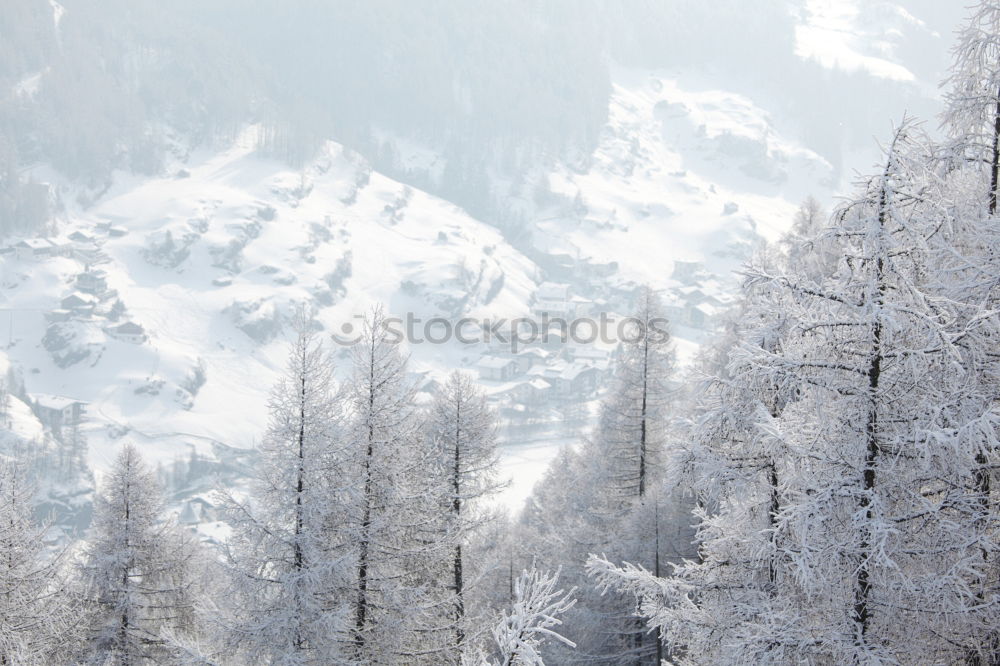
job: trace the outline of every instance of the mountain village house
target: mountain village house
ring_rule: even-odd
[[[476,365],[480,378],[491,381],[506,381],[517,375],[518,365],[514,359],[509,357],[491,356],[487,355],[480,358]]]
[[[53,246],[51,242],[45,239],[27,239],[19,241],[14,247],[15,255],[18,260],[31,260],[51,256],[53,253]]]
[[[105,328],[105,332],[118,340],[134,344],[142,344],[146,339],[146,335],[143,327],[133,322],[126,322],[118,325]]]
[[[43,423],[51,428],[56,429],[66,425],[71,425],[77,423],[82,419],[85,412],[86,403],[70,398],[62,396],[38,393],[30,395],[30,404],[35,414]]]

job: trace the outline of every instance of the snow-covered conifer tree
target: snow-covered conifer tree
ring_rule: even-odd
[[[652,290],[642,290],[635,315],[636,327],[629,331],[608,392],[601,405],[600,421],[594,433],[576,451],[564,450],[535,489],[521,518],[531,550],[543,567],[562,566],[564,581],[579,588],[579,601],[567,616],[567,636],[578,645],[572,652],[559,642],[544,646],[551,661],[584,659],[610,663],[632,664],[657,662],[662,648],[655,631],[650,633],[636,613],[634,600],[628,595],[599,593],[583,569],[588,553],[600,552],[617,561],[639,561],[653,569],[685,554],[690,543],[679,543],[690,531],[689,510],[679,491],[678,479],[665,477],[665,464],[671,453],[670,407],[675,391],[670,385],[674,356],[658,300]]]
[[[748,400],[717,405],[736,428],[718,429],[724,419],[710,419],[711,430],[698,433],[710,455],[705,471],[716,505],[706,505],[700,530],[701,560],[679,567],[672,578],[657,578],[639,566],[612,567],[606,560],[592,559],[591,569],[605,585],[635,592],[653,625],[663,627],[688,662],[828,661],[833,662],[954,662],[967,656],[987,634],[992,610],[976,592],[986,565],[981,551],[997,551],[980,498],[971,482],[984,441],[995,440],[996,422],[992,396],[978,380],[978,369],[958,343],[992,317],[955,316],[955,302],[935,297],[937,282],[933,269],[942,212],[920,133],[905,123],[891,142],[883,172],[866,183],[860,197],[840,210],[830,233],[841,247],[843,261],[832,276],[749,269],[747,292],[761,310],[784,323],[778,346],[760,345],[754,332],[732,352],[729,383]],[[770,394],[788,402],[773,411],[755,396]]]
[[[995,0],[980,0],[972,8],[972,14],[968,22],[960,31],[953,53],[954,60],[949,77],[945,80],[947,107],[943,118],[945,127],[953,141],[954,157],[966,167],[970,166],[986,176],[983,200],[990,215],[997,212],[998,171],[1000,167],[1000,3]]]
[[[591,440],[584,445],[580,455],[594,468],[596,505],[591,517],[591,530],[601,536],[599,550],[614,558],[642,562],[655,569],[661,561],[656,536],[661,527],[658,505],[665,501],[664,517],[677,497],[664,495],[664,465],[666,459],[670,404],[675,394],[669,384],[673,375],[674,355],[662,306],[655,292],[647,287],[640,291],[638,308],[633,315],[636,324],[629,330],[616,366],[611,389],[602,402],[598,428]],[[660,642],[658,633],[649,636],[642,622],[634,616],[631,600],[607,595],[597,598],[593,586],[579,581],[583,593],[578,610],[590,609],[601,617],[607,646],[593,646],[592,637],[579,639],[582,650],[605,654],[610,663],[641,663],[645,660],[659,661]],[[570,570],[580,571],[582,560]]]
[[[428,422],[428,434],[434,447],[444,489],[444,510],[446,514],[447,537],[451,543],[449,586],[452,592],[454,635],[454,657],[460,661],[471,630],[466,601],[469,571],[463,551],[473,532],[487,518],[483,507],[476,503],[498,489],[496,478],[497,457],[496,444],[496,420],[482,393],[467,375],[454,371],[441,389],[431,407]]]
[[[33,508],[31,503],[33,490],[25,481],[25,470],[5,461],[0,463],[0,664],[45,664],[69,660],[75,634],[74,599],[67,589],[61,570],[61,558],[45,552],[44,527],[36,525],[32,519]]]
[[[353,347],[353,374],[346,396],[349,418],[348,437],[357,489],[348,520],[356,548],[351,625],[354,660],[367,664],[438,663],[447,644],[443,637],[451,623],[439,624],[441,609],[433,593],[433,584],[440,581],[440,568],[449,550],[440,509],[441,487],[434,488],[434,452],[422,434],[413,402],[413,389],[406,375],[406,361],[382,311],[378,308],[365,320],[362,339]]]
[[[197,555],[196,546],[191,537],[161,520],[162,498],[153,474],[132,445],[125,445],[121,451],[95,503],[93,522],[80,567],[88,625],[86,661],[124,665],[162,662],[170,651],[162,632],[167,630],[180,634],[193,631],[196,596],[194,563]]]
[[[297,336],[291,348],[285,375],[273,390],[270,405],[270,424],[260,448],[261,465],[248,502],[227,502],[233,532],[226,546],[227,564],[231,577],[227,598],[220,604],[227,637],[222,646],[252,663],[318,664],[339,663],[350,641],[346,634],[348,604],[345,598],[352,563],[350,534],[344,527],[343,505],[350,499],[351,481],[345,474],[341,434],[337,428],[339,408],[335,400],[331,363],[306,316],[300,315],[296,324]]]
[[[608,506],[613,518],[620,518],[636,501],[643,498],[659,477],[669,415],[668,410],[672,392],[668,385],[673,371],[673,353],[662,307],[656,294],[649,288],[641,290],[639,308],[633,316],[637,324],[629,331],[630,338],[623,342],[621,356],[616,365],[612,389],[601,405],[601,423],[595,439],[602,450],[601,455],[607,474],[606,486],[602,489],[613,506]]]
[[[949,247],[938,255],[938,273],[942,278],[943,296],[967,306],[954,314],[970,326],[970,333],[957,343],[967,357],[978,365],[977,384],[991,385],[994,398],[1000,397],[1000,372],[997,368],[997,355],[989,350],[997,348],[1000,332],[981,325],[980,310],[1000,310],[1000,222],[997,218],[998,176],[1000,169],[1000,4],[995,0],[979,0],[973,7],[969,22],[960,30],[949,77],[945,80],[947,107],[942,119],[951,140],[943,154],[945,188],[952,221],[944,230]],[[986,443],[977,454],[972,483],[981,503],[981,528],[996,530],[1000,504],[997,473],[999,453],[995,444]],[[995,629],[981,639],[981,647],[970,653],[970,660],[979,663],[1000,663],[1000,630]],[[978,599],[983,604],[1000,590],[996,562],[984,548],[983,556],[987,573],[979,583]]]

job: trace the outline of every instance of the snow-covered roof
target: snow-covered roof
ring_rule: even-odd
[[[610,354],[607,350],[591,347],[574,347],[571,351],[574,358],[581,359],[587,359],[600,360],[608,358]]]
[[[61,304],[64,306],[72,307],[82,305],[92,305],[96,300],[89,295],[75,292],[62,299]]]
[[[19,247],[26,247],[34,250],[51,249],[53,245],[49,240],[36,238],[34,239],[26,239],[21,241],[16,245]]]
[[[594,370],[594,368],[588,365],[577,363],[572,363],[563,370],[559,375],[561,379],[572,381],[585,372]]]
[[[177,520],[183,524],[195,524],[201,521],[203,506],[202,504],[189,501],[185,503],[185,504]]]
[[[545,282],[538,286],[536,290],[535,295],[538,300],[564,300],[570,298],[570,287],[568,284]]]
[[[724,310],[708,303],[701,303],[693,308],[697,310],[706,315],[704,316],[711,317],[715,316]]]
[[[45,408],[56,410],[62,410],[69,406],[76,404],[87,404],[82,401],[64,396],[40,393],[32,393],[31,398],[34,403]]]
[[[125,322],[118,325],[108,329],[115,333],[127,335],[140,335],[144,334],[144,328],[139,324],[132,322]]]
[[[485,356],[480,358],[476,365],[481,368],[488,369],[500,369],[516,362],[512,359],[493,356]]]
[[[701,288],[694,286],[685,286],[676,290],[683,295],[688,296],[695,296],[693,295],[701,296],[705,295]]]

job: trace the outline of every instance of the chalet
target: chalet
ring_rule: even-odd
[[[558,283],[546,282],[539,285],[534,294],[534,303],[532,307],[532,314],[536,317],[546,316],[550,319],[557,318],[568,320],[576,316],[577,306],[573,301],[569,285]]]
[[[606,263],[593,262],[587,261],[582,261],[577,263],[576,278],[576,282],[587,282],[592,283],[604,280],[618,272],[619,267],[618,262],[614,261]]]
[[[574,308],[575,316],[579,317],[595,311],[595,304],[592,300],[579,296],[573,296],[570,301]]]
[[[480,333],[491,353],[498,355],[509,355],[512,351],[516,352],[523,348],[526,340],[530,340],[536,337],[538,333],[538,327],[537,323],[524,320],[513,320],[509,322],[510,327],[504,326],[495,332],[487,326],[481,325]],[[473,329],[469,328],[463,331],[464,336],[473,336]],[[512,334],[511,329],[516,326],[516,336]]]
[[[102,270],[89,268],[76,276],[76,287],[82,292],[90,294],[101,294],[107,291],[106,272]]]
[[[202,511],[203,505],[189,501],[184,503],[184,506],[178,517],[177,521],[181,524],[188,525],[196,525],[202,521]]]
[[[587,346],[577,346],[567,346],[564,353],[566,359],[572,361],[579,361],[592,364],[599,362],[606,361],[611,358],[611,354],[608,350]]]
[[[567,364],[554,378],[553,387],[558,396],[564,398],[577,398],[590,396],[596,389],[599,371],[595,368],[578,362]]]
[[[552,353],[568,342],[570,338],[569,331],[571,322],[566,321],[564,325],[558,322],[551,322],[547,328],[539,333],[538,339],[541,348]]]
[[[49,241],[51,245],[50,255],[55,256],[72,257],[74,249],[72,241],[64,237],[60,237]]]
[[[14,246],[16,257],[21,260],[36,259],[49,256],[52,254],[53,247],[51,242],[45,239],[27,239],[19,242]]]
[[[78,315],[88,315],[92,313],[97,301],[90,295],[76,292],[60,300],[60,309],[70,311]]]
[[[689,285],[676,289],[676,292],[682,301],[690,303],[699,303],[705,300],[707,297],[705,293],[699,286]]]
[[[476,364],[480,379],[494,381],[506,381],[517,375],[517,363],[513,358],[496,356],[483,356]]]
[[[722,309],[710,303],[702,303],[689,308],[688,315],[689,325],[698,328],[705,328],[715,323],[718,319],[722,312]]]
[[[539,404],[546,401],[552,389],[552,384],[546,379],[539,377],[535,377],[518,385],[518,395],[519,401],[528,404]]]
[[[536,347],[530,347],[519,351],[518,353],[512,356],[518,365],[518,371],[520,375],[527,372],[536,365],[543,365],[551,355],[551,353],[543,349]]]
[[[115,338],[124,342],[135,344],[142,344],[146,339],[146,335],[143,327],[133,322],[126,322],[116,326],[108,327],[104,329],[108,334]]]
[[[80,243],[91,243],[95,240],[94,236],[84,231],[80,230],[77,230],[68,235],[68,239],[75,242]]]
[[[86,403],[75,399],[62,396],[45,394],[31,394],[30,399],[31,406],[38,419],[51,428],[59,428],[65,425],[77,424],[82,418],[85,412]]]

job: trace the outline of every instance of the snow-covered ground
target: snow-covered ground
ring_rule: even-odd
[[[922,26],[921,22],[899,5],[887,2],[872,2],[865,0],[805,0],[804,21],[796,29],[796,53],[802,57],[816,59],[824,65],[849,70],[864,70],[877,77],[912,82],[915,78],[911,71],[894,59],[894,41],[901,36],[901,24]]]
[[[706,261],[710,268],[724,274],[748,254],[758,235],[773,240],[785,230],[799,202],[810,193],[822,195],[834,188],[832,167],[821,157],[782,134],[765,110],[741,95],[697,87],[696,82],[682,84],[672,73],[623,70],[616,72],[608,124],[593,159],[593,166],[584,174],[565,166],[549,176],[552,190],[572,198],[578,195],[583,207],[578,216],[538,220],[540,243],[555,251],[605,262],[618,260],[626,277],[660,286],[667,277],[672,260]]]
[[[732,274],[761,237],[774,241],[789,225],[797,205],[808,193],[827,200],[838,186],[831,165],[804,145],[758,100],[710,87],[690,73],[616,69],[608,119],[597,149],[585,164],[559,165],[547,177],[555,201],[532,212],[532,253],[517,250],[495,229],[448,202],[374,172],[363,159],[333,142],[299,171],[257,154],[254,126],[224,151],[200,151],[177,159],[160,178],[119,175],[109,190],[87,205],[68,184],[58,185],[65,207],[59,234],[83,231],[99,239],[92,256],[126,309],[123,319],[142,325],[147,339],[139,345],[106,333],[108,302],[98,307],[95,315],[53,325],[60,335],[45,342],[48,314],[77,289],[73,284],[88,262],[79,255],[38,261],[5,255],[0,266],[0,350],[21,369],[29,392],[63,395],[87,402],[90,462],[100,474],[123,440],[135,441],[153,461],[166,465],[192,450],[210,458],[218,445],[251,448],[265,427],[268,391],[283,366],[288,329],[283,323],[298,303],[312,303],[327,331],[341,334],[376,302],[395,314],[411,312],[421,317],[516,317],[528,314],[534,289],[545,279],[544,269],[526,256],[542,252],[599,264],[618,263],[612,283],[668,286],[675,260],[700,262],[726,286],[736,285]],[[892,35],[858,29],[872,14],[858,3],[809,0],[797,38],[799,54],[835,67],[864,69],[876,75],[906,81],[912,74],[892,59]],[[517,508],[563,441],[538,444],[504,442],[504,470],[515,479],[503,501]],[[438,377],[454,368],[472,366],[479,350],[458,345],[412,345],[412,371]],[[435,155],[410,142],[399,144],[396,153],[433,176],[443,168]],[[677,348],[682,362],[694,356],[701,333],[682,329]],[[42,169],[34,177],[59,184],[59,177]],[[891,22],[916,20],[889,8]],[[31,95],[38,81],[26,78],[21,93]]]
[[[99,470],[110,462],[124,428],[155,461],[167,462],[193,445],[207,450],[213,440],[250,447],[265,425],[267,393],[284,362],[286,330],[281,325],[298,302],[318,306],[318,319],[335,332],[380,301],[393,312],[412,311],[424,317],[453,315],[460,299],[465,313],[516,315],[525,312],[534,266],[502,240],[499,233],[447,203],[380,176],[336,144],[301,174],[255,155],[247,136],[225,152],[193,156],[181,173],[143,181],[123,179],[94,206],[69,212],[62,234],[81,231],[98,236],[108,289],[115,290],[127,309],[125,318],[144,327],[147,339],[142,345],[117,340],[102,330],[112,323],[99,314],[65,323],[77,361],[63,368],[42,344],[47,312],[58,309],[63,298],[75,292],[74,277],[85,270],[85,258],[4,259],[2,307],[9,354],[24,371],[29,392],[65,395],[88,403],[91,462]],[[414,347],[414,370],[461,364],[438,349]],[[194,394],[184,387],[198,367],[204,367],[205,382]],[[110,223],[128,229],[122,237],[108,236],[99,225]],[[479,279],[476,288],[461,283],[463,266]]]

